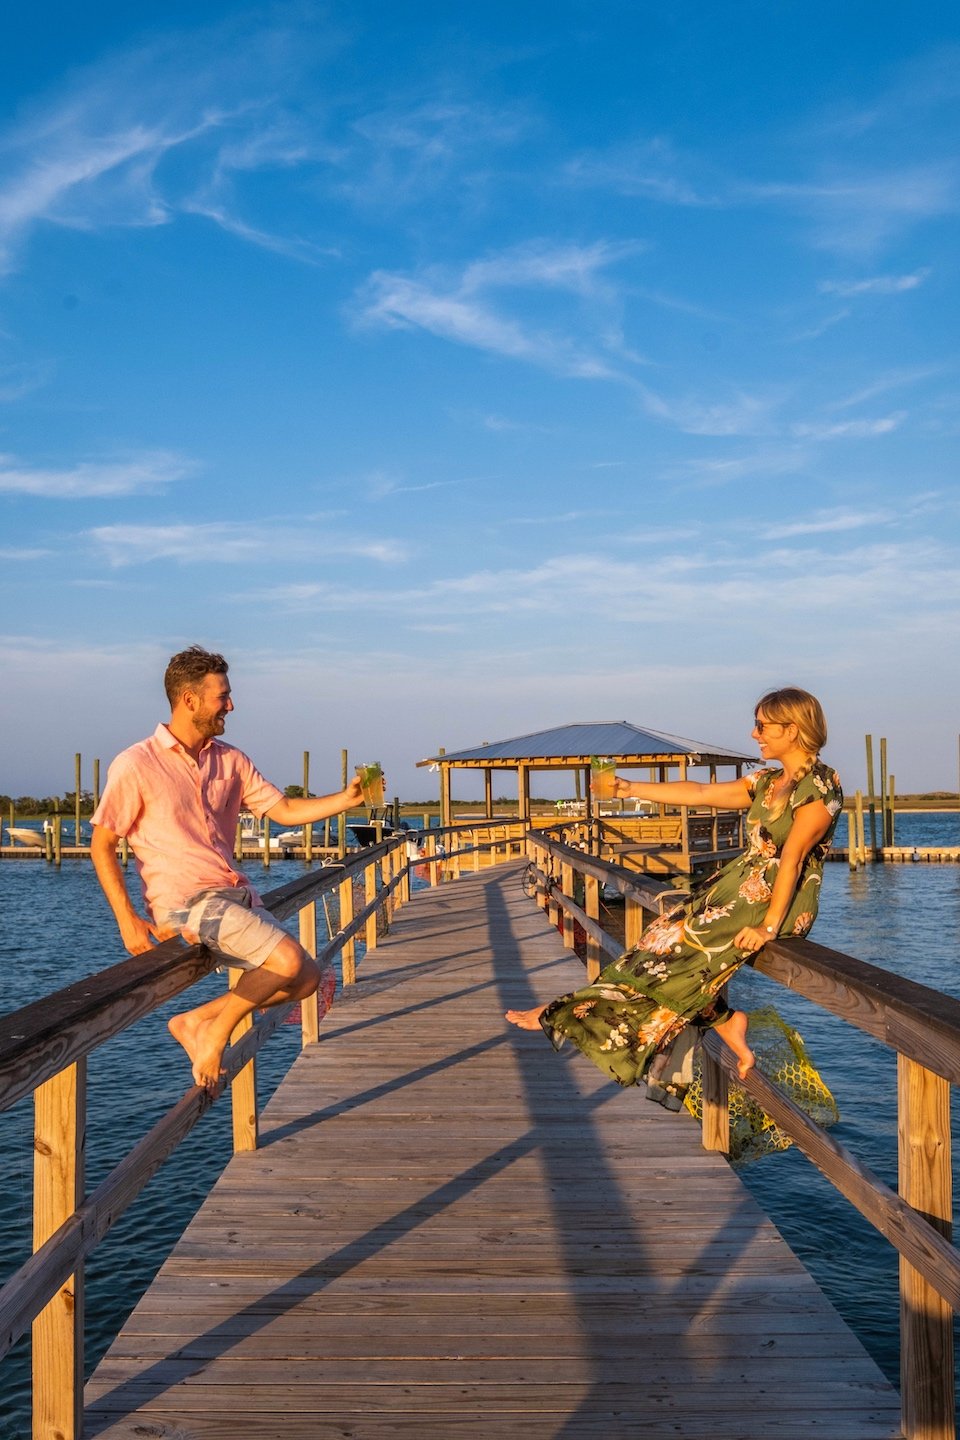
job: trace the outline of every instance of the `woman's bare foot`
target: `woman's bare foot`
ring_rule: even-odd
[[[511,1023],[522,1029],[534,1031],[540,1028],[540,1018],[547,1006],[538,1006],[525,1011],[509,1010],[505,1013],[505,1018]]]
[[[222,1073],[221,1064],[224,1046],[217,1038],[210,1023],[197,1018],[197,1011],[190,1011],[171,1017],[167,1025],[171,1034],[185,1050],[191,1063],[193,1079],[197,1085],[211,1091],[219,1085]]]
[[[744,1011],[734,1011],[725,1021],[715,1026],[716,1033],[722,1038],[737,1058],[737,1069],[739,1077],[743,1079],[756,1062],[755,1055],[746,1043],[748,1017]]]

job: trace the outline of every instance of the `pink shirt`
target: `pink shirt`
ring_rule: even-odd
[[[203,889],[241,886],[254,890],[247,878],[231,862],[240,807],[246,807],[259,818],[283,798],[283,793],[260,774],[245,753],[217,739],[208,741],[196,762],[162,722],[152,736],[123,751],[109,767],[107,785],[91,822],[128,839],[136,859],[147,905],[154,917],[182,907],[186,899]]]

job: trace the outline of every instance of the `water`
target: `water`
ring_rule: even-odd
[[[797,1151],[790,1150],[744,1168],[743,1179],[891,1380],[898,1376],[897,1255]],[[852,874],[844,863],[826,865],[823,898],[815,939],[960,998],[960,865],[880,865]],[[6,1013],[125,957],[89,862],[66,861],[60,871],[39,861],[0,862],[0,1012]],[[230,1106],[220,1103],[209,1112],[87,1262],[86,1364],[89,1373],[189,1221],[232,1151]],[[887,1183],[896,1183],[896,1061],[894,1052],[754,973],[740,973],[733,998],[747,1007],[770,1002],[803,1036],[812,1057],[839,1101],[842,1119],[834,1134]],[[181,996],[98,1049],[89,1059],[88,1190],[92,1188],[183,1092],[190,1078],[164,1027],[170,1014],[185,1005]],[[32,1106],[29,1099],[0,1116],[0,1283],[29,1255],[32,1220]],[[0,1386],[0,1440],[26,1440],[30,1433],[27,1341],[5,1358]],[[960,844],[960,815],[924,813],[897,816],[897,844]],[[283,1026],[258,1058],[260,1101],[275,1088],[298,1052],[299,1026]],[[299,861],[274,860],[268,872],[256,861],[246,866],[260,889],[270,889],[304,873]],[[220,977],[208,977],[196,1002],[223,986]],[[127,878],[133,895],[139,889],[132,865]]]

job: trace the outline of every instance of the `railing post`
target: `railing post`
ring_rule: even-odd
[[[374,861],[366,866],[364,872],[364,893],[365,905],[370,903],[376,898],[377,890],[377,874],[378,862]],[[375,909],[367,918],[365,925],[365,945],[368,952],[377,948],[377,913]]]
[[[954,1370],[951,1309],[947,1303],[901,1255],[900,1262],[901,1366],[902,1424],[906,1440],[955,1440]],[[949,1240],[952,1214],[949,1082],[901,1053],[898,1057],[898,1134],[900,1195]]]
[[[352,874],[348,874],[338,887],[339,899],[339,923],[341,933],[352,923],[355,915]],[[350,937],[343,946],[341,953],[342,978],[344,986],[355,983],[356,976],[355,945],[354,937]]]
[[[729,1082],[727,1073],[710,1053],[706,1045],[701,1045],[701,1092],[702,1096],[701,1141],[704,1149],[728,1154],[730,1146],[729,1133]]]
[[[572,865],[565,861],[561,861],[561,890],[565,899],[572,901],[574,896],[574,873]],[[565,908],[562,912],[562,940],[564,949],[575,949],[574,923],[572,918]]]
[[[258,1148],[258,1109],[256,1089],[256,1057],[254,1056],[237,1074],[231,1083],[232,1132],[234,1153],[251,1152]],[[244,1017],[232,1032],[231,1043],[235,1043],[252,1028],[254,1022],[252,1013]],[[235,988],[244,971],[233,968],[228,971],[230,989]]]
[[[402,848],[397,848],[393,853],[394,874],[398,863],[402,867],[403,873],[397,890],[395,894],[399,897],[397,903],[401,905],[408,903],[410,899],[410,861],[407,852],[406,841]],[[388,913],[388,917],[392,919],[392,908]]]
[[[86,1060],[81,1058],[35,1090],[34,1185],[33,1249],[37,1251],[77,1208],[84,1195],[86,1104]],[[82,1263],[36,1318],[32,1327],[33,1363],[33,1440],[80,1440],[83,1428],[84,1334],[84,1275]]]
[[[585,896],[584,911],[589,918],[598,923],[600,916],[600,882],[595,876],[585,875]],[[586,971],[588,983],[593,983],[598,977],[601,969],[600,958],[601,953],[599,943],[588,934],[586,941]]]
[[[473,873],[478,873],[480,868],[480,855],[478,831],[474,828],[471,832],[472,857],[472,869]]]
[[[552,852],[545,851],[545,868],[548,876],[549,890],[547,898],[547,911],[549,922],[553,928],[558,928],[560,921],[561,912],[557,901],[553,894],[553,890],[557,877],[556,872],[557,866]]]
[[[625,950],[629,950],[637,946],[644,929],[644,910],[641,902],[628,895],[625,898]]]
[[[429,879],[431,888],[436,887],[439,882],[438,865],[436,854],[437,846],[437,841],[432,831],[427,837],[427,847]]]
[[[303,905],[299,912],[299,941],[304,950],[315,958],[317,953],[317,912],[316,901]],[[301,1043],[303,1048],[319,1040],[319,1013],[316,993],[301,1002]]]

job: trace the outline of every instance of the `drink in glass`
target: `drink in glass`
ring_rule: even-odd
[[[383,804],[384,794],[384,779],[382,767],[379,761],[371,764],[357,765],[356,770],[361,782],[363,803],[369,807],[375,807]]]
[[[614,796],[614,785],[616,762],[612,759],[592,756],[590,762],[590,790],[592,798],[597,802],[613,800]]]

